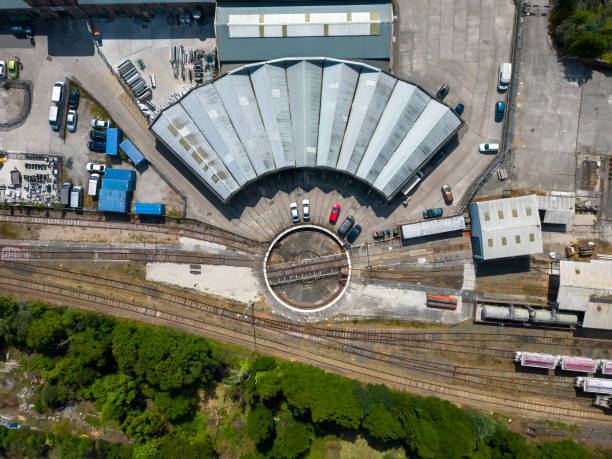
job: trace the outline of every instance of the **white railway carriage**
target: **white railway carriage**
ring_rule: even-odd
[[[598,361],[591,359],[587,358],[564,356],[560,356],[561,365],[561,369],[567,371],[579,372],[588,373],[594,373],[597,369],[598,365]]]
[[[575,386],[578,388],[582,388],[583,391],[588,393],[603,394],[612,394],[612,380],[610,379],[597,378],[583,377],[577,377],[575,381]]]
[[[514,358],[514,362],[519,362],[521,366],[540,368],[550,369],[554,369],[557,364],[557,357],[553,355],[543,354],[524,352],[516,352]]]

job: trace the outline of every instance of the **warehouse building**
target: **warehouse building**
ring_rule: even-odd
[[[150,129],[221,201],[227,202],[246,185],[265,175],[284,169],[304,167],[330,169],[356,177],[376,190],[390,201],[404,186],[458,131],[463,123],[452,109],[431,97],[420,88],[363,63],[324,58],[289,58],[243,66],[206,85],[191,90],[177,102],[165,108],[152,123]]]
[[[541,221],[544,229],[552,230],[556,229],[563,232],[569,232],[572,230],[575,211],[575,194],[571,192],[554,192],[554,191],[544,196],[537,196],[538,206],[540,213]]]
[[[413,243],[424,239],[438,236],[447,238],[456,235],[461,235],[466,228],[465,218],[462,214],[458,216],[421,221],[416,223],[406,224],[400,226],[402,238],[403,242],[409,242]]]
[[[560,260],[560,267],[559,289],[557,299],[560,309],[574,311],[580,311],[584,312],[583,326],[589,328],[612,330],[612,261],[604,259],[594,259],[587,263],[567,260]]]
[[[477,202],[469,204],[469,212],[471,219],[471,235],[474,257],[479,260],[488,260],[523,256],[543,252],[540,218],[538,212],[538,203],[535,195],[517,197]]]
[[[224,71],[237,65],[286,57],[323,56],[344,59],[357,59],[385,70],[389,68],[393,22],[392,3],[388,0],[375,0],[367,2],[260,2],[245,3],[223,2],[218,3],[215,18],[215,29],[219,59]]]

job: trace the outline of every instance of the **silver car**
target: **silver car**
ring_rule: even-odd
[[[304,199],[306,200],[303,200],[303,206],[302,204],[303,210],[303,217],[304,221],[309,221],[310,217],[310,215],[309,200]]]
[[[290,204],[290,210],[291,216],[293,223],[298,223],[300,220],[299,216],[297,203],[294,202]]]
[[[78,118],[77,112],[73,110],[69,110],[68,112],[67,119],[67,126],[69,131],[71,132],[75,132],[76,130]]]

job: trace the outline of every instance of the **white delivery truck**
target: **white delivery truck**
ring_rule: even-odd
[[[82,198],[83,188],[80,186],[74,186],[72,189],[70,197],[70,207],[72,208],[76,208],[78,209],[82,207]]]
[[[100,175],[98,174],[92,174],[89,181],[88,186],[88,195],[91,196],[96,196],[98,191],[98,186],[100,179]]]
[[[49,115],[49,125],[51,126],[52,130],[57,131],[59,130],[59,107],[56,105],[52,105],[50,106]]]

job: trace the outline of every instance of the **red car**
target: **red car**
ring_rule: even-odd
[[[330,223],[334,224],[337,222],[341,207],[339,204],[335,204],[332,209],[329,220]]]

